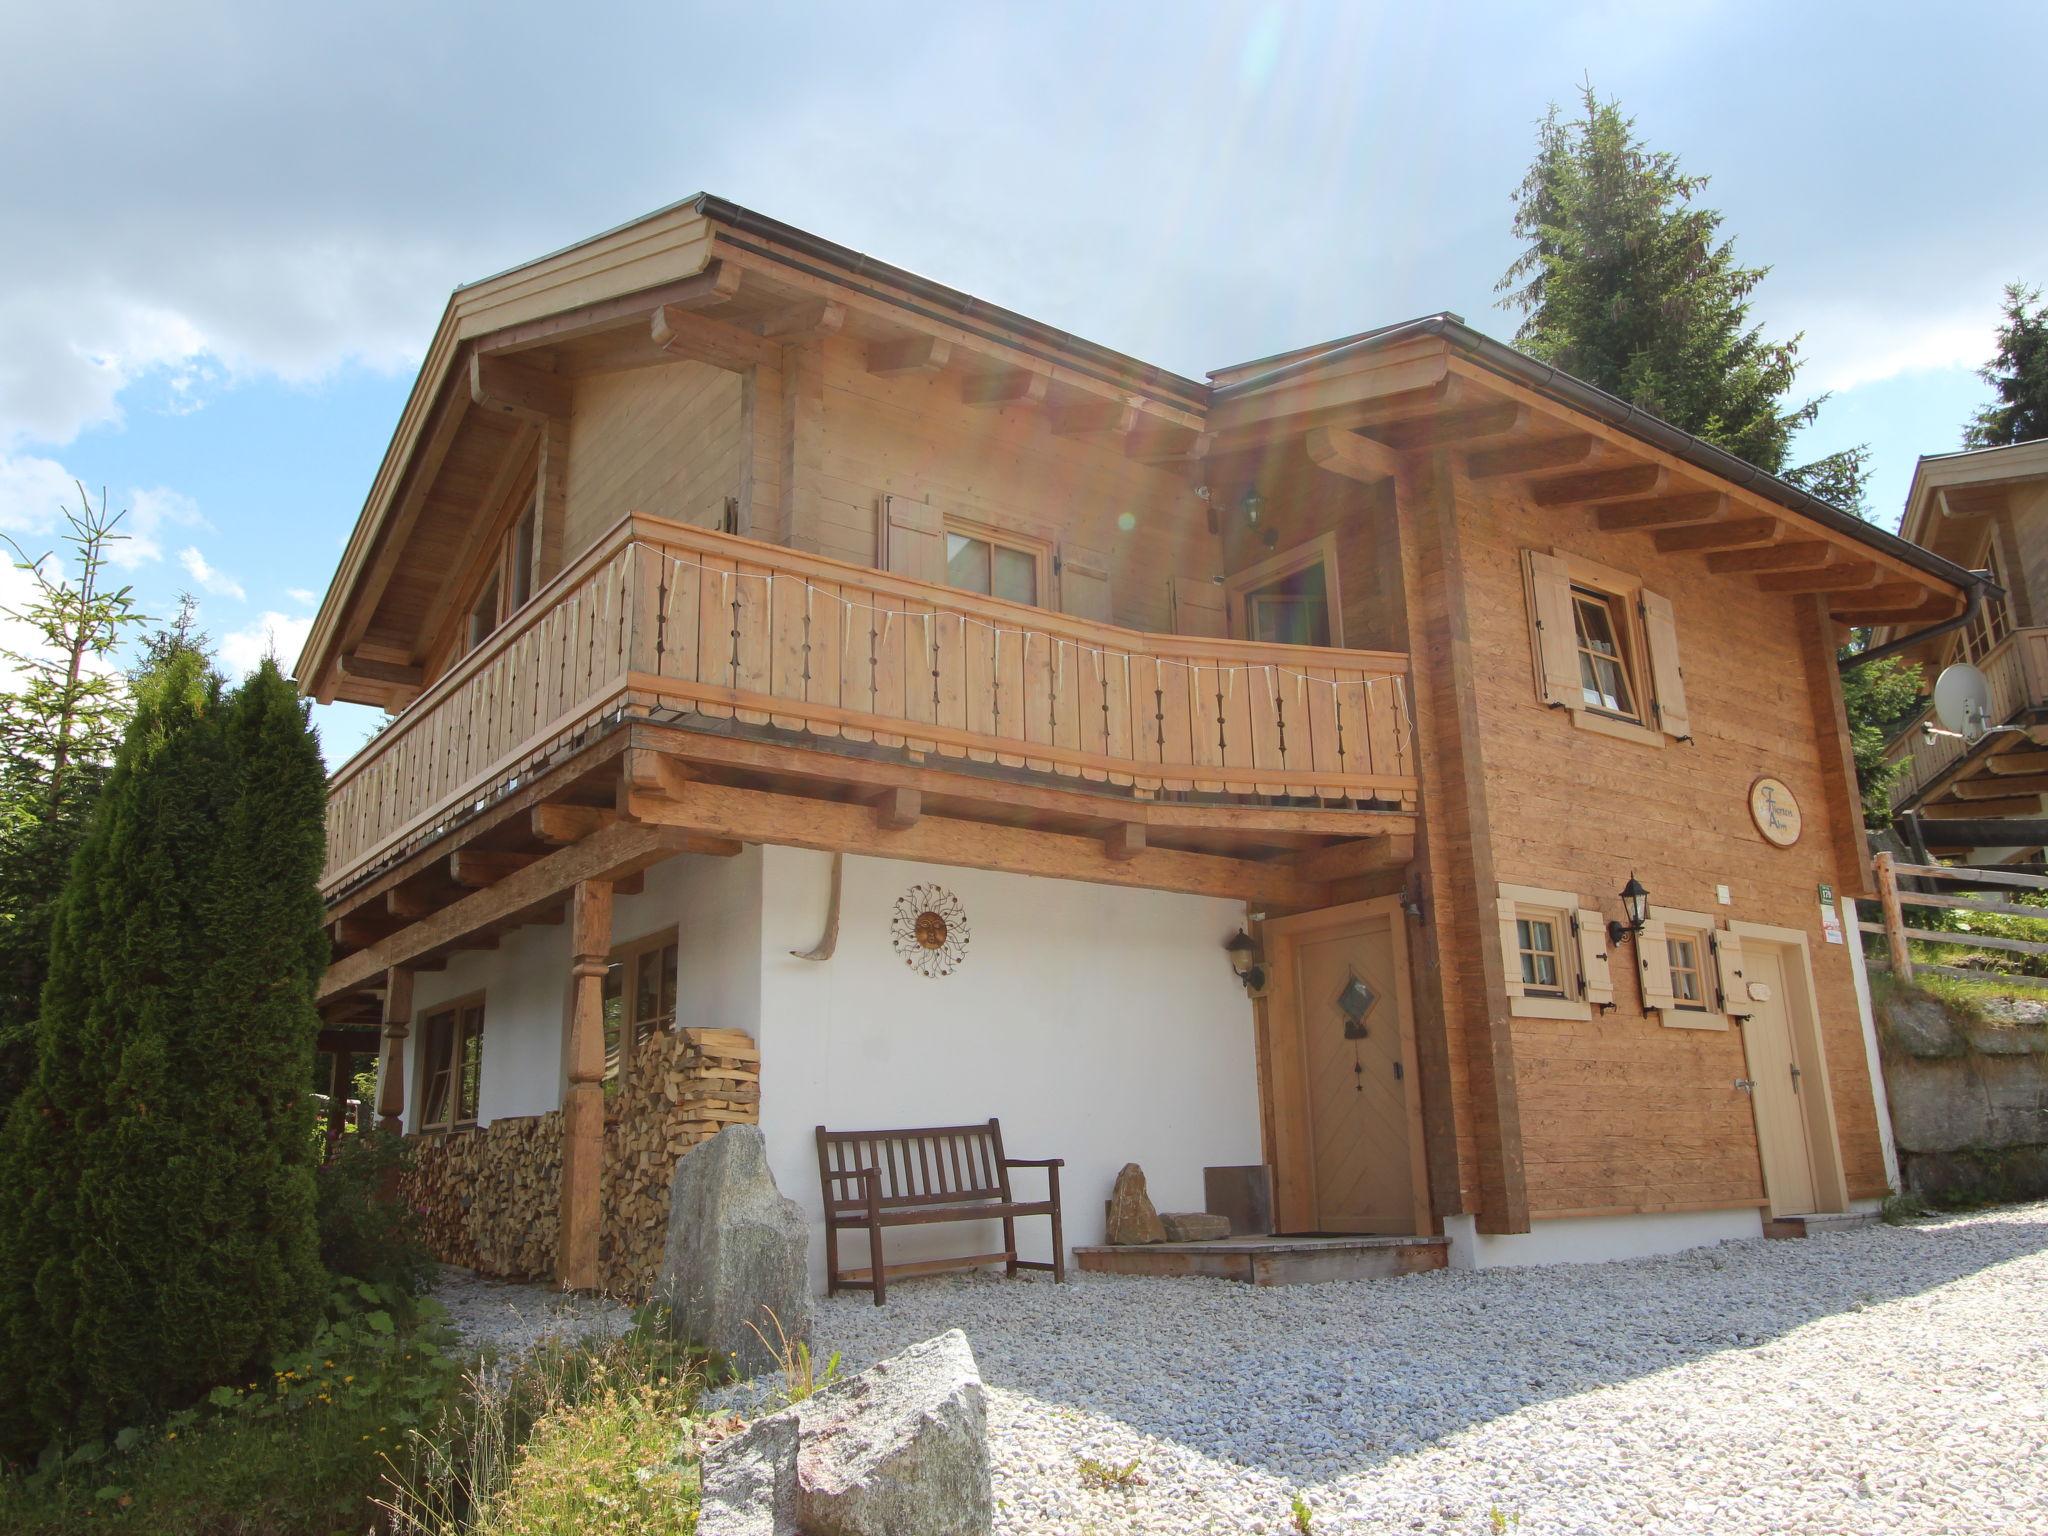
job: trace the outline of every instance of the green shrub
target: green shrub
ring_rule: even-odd
[[[373,1283],[389,1285],[409,1296],[423,1293],[431,1284],[438,1267],[420,1232],[415,1211],[396,1195],[397,1180],[413,1163],[412,1144],[397,1136],[377,1132],[342,1137],[331,1160],[314,1175],[320,1260],[330,1273],[359,1277]]]

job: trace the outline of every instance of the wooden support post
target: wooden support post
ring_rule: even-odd
[[[346,1124],[350,1075],[351,1053],[338,1047],[330,1055],[329,1099],[326,1130],[327,1156],[331,1158],[343,1135]]]
[[[380,1079],[378,1112],[380,1129],[393,1134],[402,1134],[405,1105],[405,1049],[411,1021],[414,971],[408,966],[395,966],[386,970],[383,1006],[384,1063]]]
[[[603,986],[611,950],[613,887],[609,881],[591,880],[577,883],[571,897],[571,986],[566,1025],[568,1033],[568,1085],[563,1118],[563,1151],[557,1279],[565,1288],[594,1291],[599,1285],[599,1247],[604,1119],[602,1082],[605,1068]]]
[[[1898,880],[1894,857],[1891,853],[1881,851],[1875,855],[1874,861],[1883,925],[1891,958],[1892,974],[1900,982],[1912,982],[1914,971],[1899,896]]]

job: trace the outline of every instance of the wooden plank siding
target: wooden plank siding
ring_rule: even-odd
[[[679,522],[714,528],[722,526],[727,498],[740,498],[750,446],[745,431],[742,375],[694,362],[679,362],[578,379],[570,418],[564,554],[571,561],[591,546],[629,509]]]
[[[943,758],[999,763],[1154,792],[1191,783],[1226,794],[1369,800],[1412,811],[1417,789],[1406,705],[1406,657],[1392,654],[1144,634],[893,576],[677,523],[637,516],[622,522],[536,600],[461,662],[333,778],[329,791],[329,887],[630,697],[636,706],[900,745]]]
[[[1657,551],[1649,535],[1601,533],[1592,509],[1535,509],[1512,490],[1483,488],[1459,476],[1455,488],[1479,730],[1472,749],[1483,764],[1493,880],[1576,893],[1584,904],[1618,916],[1617,892],[1634,873],[1658,905],[1801,930],[1808,935],[1850,1196],[1883,1195],[1885,1182],[1847,949],[1822,940],[1818,886],[1855,889],[1860,872],[1841,868],[1840,795],[1830,795],[1826,775],[1841,772],[1838,741],[1823,737],[1810,689],[1814,650],[1831,666],[1832,646],[1809,599],[1768,594],[1742,579],[1701,579],[1697,566]],[[1615,1008],[1584,1021],[1513,1018],[1513,1058],[1529,1209],[1536,1217],[1548,1212],[1746,1205],[1763,1198],[1750,1101],[1733,1083],[1745,1076],[1741,1032],[1668,1028],[1644,1013],[1633,963],[1616,964]],[[1694,739],[1653,745],[1595,734],[1536,700],[1520,551],[1525,546],[1554,548],[1628,572],[1672,600]],[[1785,780],[1802,806],[1805,834],[1790,850],[1769,846],[1748,818],[1748,786],[1764,772]],[[1456,814],[1430,793],[1431,824]],[[1416,666],[1434,675],[1438,658],[1417,651]],[[1731,905],[1717,905],[1715,885],[1730,886]]]

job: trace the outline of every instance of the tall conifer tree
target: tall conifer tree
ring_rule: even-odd
[[[1998,447],[2048,437],[2048,304],[2042,304],[2042,290],[2014,282],[2005,288],[2003,322],[1998,330],[1996,356],[1979,374],[1998,396],[1994,403],[1980,409],[1966,428],[1963,441],[1967,448]]]

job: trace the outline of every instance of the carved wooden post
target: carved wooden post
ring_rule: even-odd
[[[604,1116],[602,1081],[605,1067],[603,988],[611,946],[613,887],[608,881],[586,881],[576,884],[571,899],[571,986],[566,1023],[568,1035],[568,1087],[564,1105],[562,1178],[557,1278],[568,1289],[593,1290],[599,1287],[599,1245]]]
[[[404,1060],[412,1009],[414,972],[407,967],[393,967],[387,971],[383,1011],[384,1062],[380,1080],[378,1111],[380,1129],[395,1134],[402,1134],[405,1105]]]
[[[1882,921],[1890,953],[1892,974],[1900,982],[1911,982],[1914,972],[1899,896],[1898,878],[1893,854],[1879,851],[1874,860],[1878,892],[1882,910]]]

